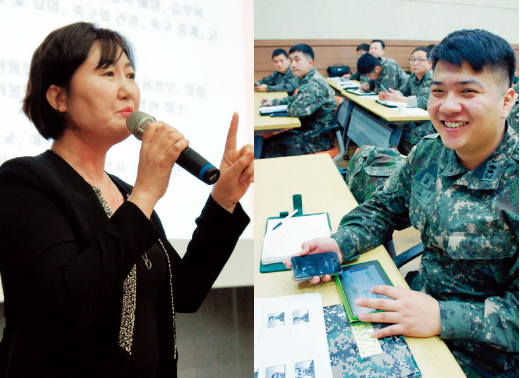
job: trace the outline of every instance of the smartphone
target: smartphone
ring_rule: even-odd
[[[329,252],[325,253],[321,253],[302,256],[296,256],[291,258],[291,261],[293,269],[293,273],[296,280],[300,281],[307,280],[315,276],[321,277],[327,274],[332,275],[330,276],[341,274],[342,270],[337,253],[335,252]]]

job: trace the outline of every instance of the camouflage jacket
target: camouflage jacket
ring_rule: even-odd
[[[333,90],[321,75],[317,72],[315,68],[312,68],[307,75],[300,80],[297,94],[292,96],[273,100],[273,105],[288,105],[287,111],[291,116],[299,118],[302,125],[297,131],[306,135],[312,132],[328,127],[332,121],[337,104]],[[334,139],[334,135],[331,131],[309,139],[314,142],[321,140],[326,140],[329,145],[331,140]]]
[[[378,147],[366,145],[361,147],[351,159],[346,169],[346,173],[345,180],[350,190],[358,203],[362,203],[370,199],[372,194],[379,186],[383,185],[386,180],[398,167],[402,165],[406,157],[402,155],[395,149]]]
[[[519,97],[517,97],[516,101],[507,119],[510,124],[517,134],[519,133]],[[516,83],[513,87],[516,94],[518,94],[519,90],[519,83]]]
[[[398,90],[402,95],[408,97],[409,102],[412,107],[421,108],[426,110],[428,102],[430,95],[430,89],[433,76],[432,70],[430,70],[419,80],[414,73],[410,74],[404,84]]]
[[[517,357],[518,349],[519,285],[518,240],[519,218],[519,189],[518,136],[508,125],[505,137],[497,148],[479,167],[469,171],[458,160],[454,151],[445,148],[438,134],[426,137],[411,151],[406,160],[373,195],[371,199],[359,206],[343,218],[336,233],[332,236],[339,244],[345,262],[357,258],[360,254],[377,246],[396,229],[401,230],[412,225],[420,231],[424,249],[419,273],[412,283],[411,288],[426,293],[439,301],[441,320],[441,338],[450,339],[461,350],[475,354],[476,349],[501,359],[507,350]]]
[[[298,78],[293,75],[290,65],[284,75],[276,70],[270,75],[259,80],[258,83],[267,85],[266,92],[284,92],[293,93],[298,86]]]

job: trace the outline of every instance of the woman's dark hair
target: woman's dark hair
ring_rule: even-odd
[[[62,136],[67,126],[67,116],[54,109],[49,103],[46,97],[46,93],[51,85],[55,85],[64,89],[67,96],[70,92],[71,78],[78,68],[87,58],[91,48],[96,41],[101,49],[101,56],[97,68],[103,69],[115,63],[123,53],[126,54],[131,64],[135,67],[131,45],[119,33],[106,29],[100,28],[91,23],[79,22],[61,28],[51,32],[33,54],[25,98],[23,104],[23,110],[26,115],[34,124],[41,135],[46,139],[51,138],[57,140]]]

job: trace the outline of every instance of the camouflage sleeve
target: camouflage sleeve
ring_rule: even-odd
[[[365,75],[360,75],[360,83],[362,84],[366,83],[370,84],[370,79]]]
[[[393,88],[391,89],[399,89],[402,82],[401,71],[400,67],[396,64],[392,63],[387,65],[388,66],[383,67],[381,72],[382,78],[378,88],[377,88],[376,92],[380,89],[382,84],[387,89]]]
[[[277,71],[272,72],[269,76],[265,77],[258,81],[259,84],[264,84],[269,85],[267,86],[274,85],[276,82],[276,77]]]
[[[288,112],[290,116],[297,117],[308,116],[312,114],[320,107],[321,107],[328,97],[328,91],[316,82],[311,82],[300,87],[298,93],[294,96],[294,101],[288,104]]]
[[[441,339],[463,339],[495,346],[503,350],[518,352],[519,348],[518,342],[519,314],[519,282],[518,277],[519,267],[518,260],[508,274],[511,281],[510,288],[502,297],[488,297],[484,303],[470,303],[451,301],[439,301],[441,319]]]
[[[396,90],[402,94],[400,95],[405,96],[407,97],[411,95],[411,89],[410,85],[411,77],[409,76],[401,87]]]
[[[427,79],[418,89],[416,94],[415,92],[417,107],[420,108],[425,109],[426,111],[431,91],[430,89],[431,85],[431,79]]]
[[[410,194],[411,163],[413,160],[414,148],[402,166],[396,169],[387,180],[384,185],[374,192],[371,199],[365,202],[343,217],[337,231],[332,237],[339,245],[343,255],[343,261],[347,262],[356,258],[362,253],[381,245],[382,241],[390,238],[395,228],[400,230],[411,226],[408,214],[407,198]]]
[[[285,74],[280,84],[268,86],[266,89],[267,92],[284,92],[293,93],[294,91],[298,86],[298,78],[291,74],[291,75]]]
[[[279,99],[273,99],[272,102],[272,106],[281,105],[288,105],[293,101],[296,96],[295,94],[294,96],[290,96]]]
[[[361,74],[360,76],[359,72],[355,72],[350,75],[350,80],[355,80],[360,81],[361,79]]]

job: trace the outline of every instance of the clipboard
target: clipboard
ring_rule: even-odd
[[[328,213],[303,214],[302,205],[302,198],[301,194],[294,194],[293,197],[293,209],[299,211],[292,217],[300,217],[309,216],[313,215],[326,214],[329,229],[332,230],[330,220]],[[286,271],[291,269],[286,268],[283,262],[263,265],[262,260],[262,256],[260,256],[260,273],[267,273],[281,271]],[[284,212],[280,212],[280,215],[276,217],[269,217],[268,220],[273,219],[284,219],[290,213],[286,211]],[[268,222],[266,222],[266,226],[264,236],[267,231],[267,226]]]

